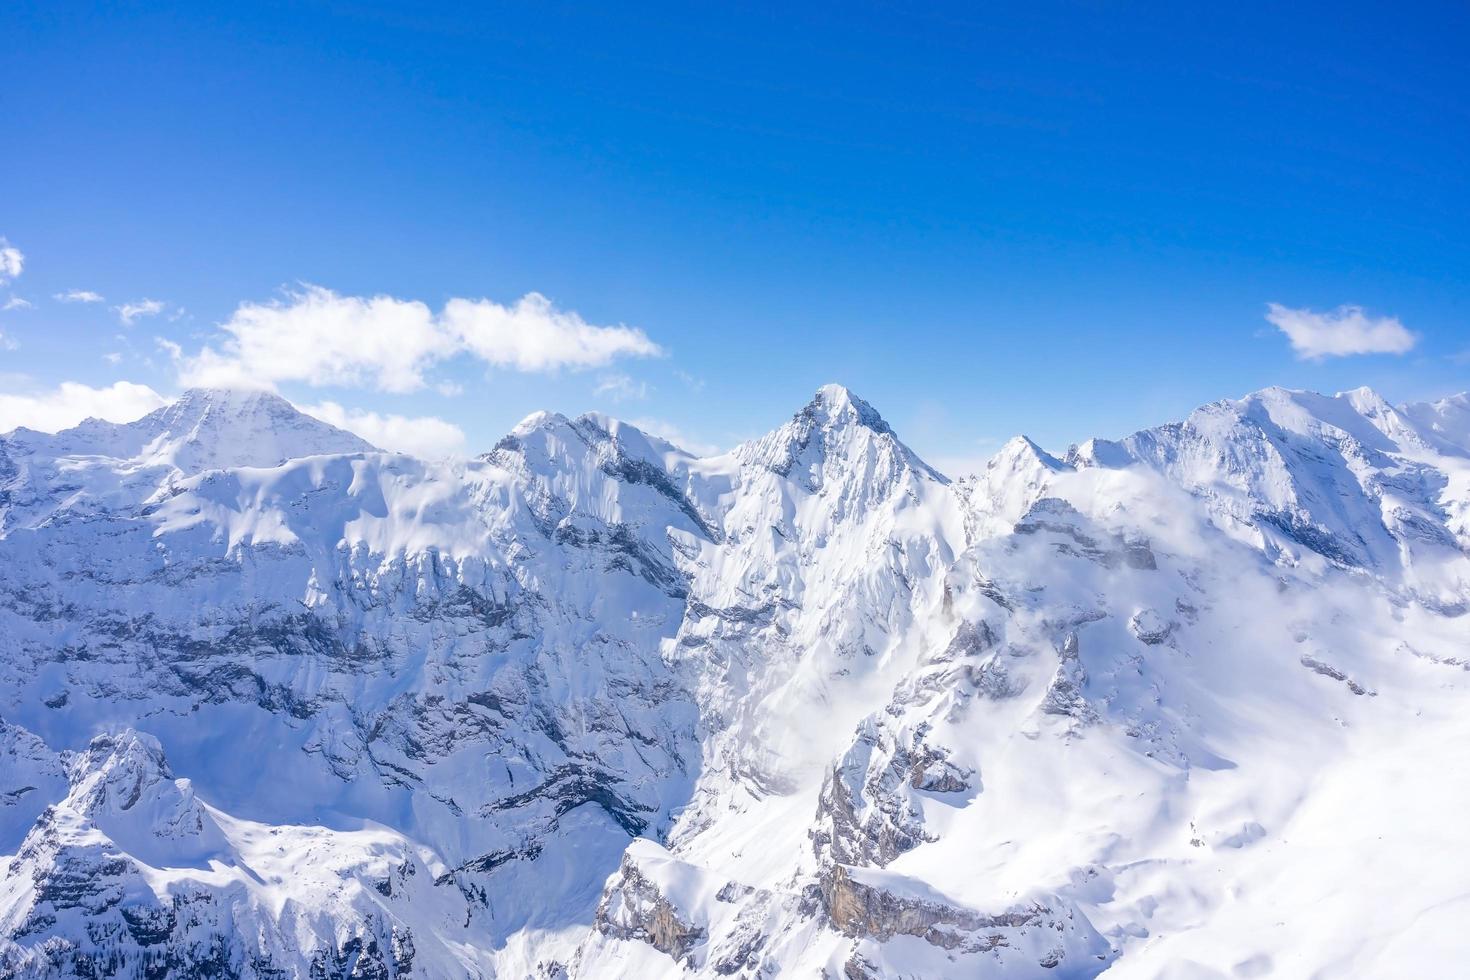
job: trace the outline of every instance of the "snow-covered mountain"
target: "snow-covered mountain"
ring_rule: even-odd
[[[952,481],[917,458],[870,404],[830,385],[781,427],[722,456],[698,458],[614,418],[537,413],[476,460],[431,463],[380,451],[267,395],[199,390],[132,424],[90,422],[53,436],[18,430],[0,441],[0,977],[774,977],[1412,976],[1458,973],[1470,954],[1456,922],[1470,893],[1470,865],[1455,858],[1470,778],[1458,759],[1470,713],[1470,399],[1394,407],[1367,389],[1331,397],[1270,389],[1116,441],[1092,440],[1057,456],[1017,437],[980,472]]]

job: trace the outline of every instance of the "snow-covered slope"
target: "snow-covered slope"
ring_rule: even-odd
[[[1112,443],[1094,439],[1059,458],[1018,437],[981,472],[951,483],[911,452],[870,404],[829,385],[785,425],[722,456],[699,459],[613,418],[536,414],[478,460],[432,463],[380,452],[268,395],[196,391],[138,422],[0,439],[0,976],[446,977],[797,976],[1388,976],[1456,973],[1470,955],[1453,922],[1470,891],[1470,868],[1452,859],[1470,780],[1453,755],[1470,725],[1470,401],[1393,407],[1366,389],[1332,397],[1270,389]]]

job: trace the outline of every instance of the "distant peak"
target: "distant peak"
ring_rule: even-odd
[[[1008,440],[992,462],[992,464],[997,460],[1006,460],[1031,459],[1049,469],[1056,470],[1070,469],[1068,465],[1043,449],[1026,435],[1017,435]]]
[[[1066,454],[1064,463],[1077,469],[1096,468],[1117,469],[1126,467],[1134,463],[1136,459],[1125,443],[1101,438],[1091,438],[1078,445],[1071,447]]]

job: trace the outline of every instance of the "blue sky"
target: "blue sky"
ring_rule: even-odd
[[[694,446],[723,446],[776,425],[825,381],[842,381],[875,404],[915,449],[955,469],[1022,431],[1051,448],[1179,417],[1196,404],[1274,384],[1333,391],[1368,383],[1400,401],[1470,389],[1470,61],[1470,7],[1250,5],[1192,12],[1181,5],[1029,4],[992,12],[937,6],[804,5],[800,14],[769,7],[490,7],[478,12],[368,4],[109,6],[17,3],[0,10],[1,234],[23,260],[0,294],[32,305],[0,311],[0,424],[60,418],[83,404],[120,412],[151,397],[119,381],[168,396],[222,364],[307,406],[331,402],[361,426],[435,417],[444,428],[399,426],[394,437],[481,450],[533,409],[600,410],[680,434]],[[1275,302],[1299,343],[1266,318]],[[76,289],[105,297],[92,303],[54,299]],[[292,348],[331,328],[339,342]],[[399,329],[415,335],[405,354],[390,341]]]

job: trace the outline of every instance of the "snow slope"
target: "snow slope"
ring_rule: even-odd
[[[915,976],[1394,976],[1455,973],[1470,951],[1451,921],[1470,894],[1470,865],[1456,860],[1457,813],[1470,803],[1470,777],[1453,757],[1470,723],[1470,401],[1393,407],[1367,389],[1334,396],[1270,389],[1116,441],[1092,440],[1057,457],[1017,437],[981,472],[953,482],[917,458],[867,402],[833,384],[776,430],[719,457],[697,458],[613,418],[537,413],[477,460],[434,463],[383,453],[269,395],[198,391],[132,424],[90,422],[52,437],[20,430],[0,438],[0,977]]]

